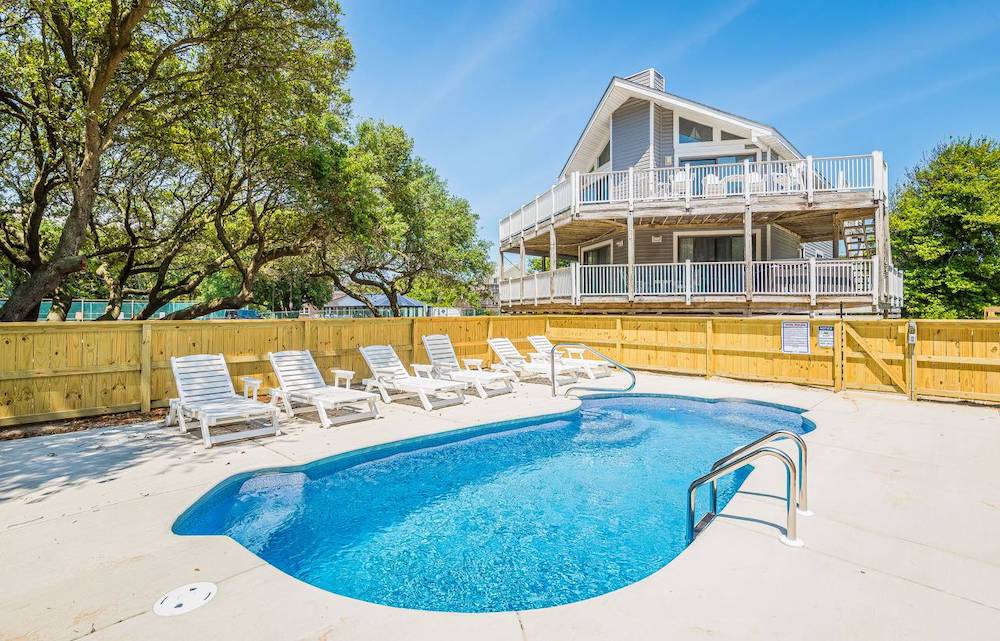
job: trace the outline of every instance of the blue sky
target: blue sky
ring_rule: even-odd
[[[439,171],[455,193],[469,199],[480,218],[481,234],[495,244],[499,219],[552,184],[612,75],[624,76],[652,65],[665,75],[668,91],[776,126],[805,154],[832,155],[884,150],[894,184],[936,144],[951,136],[984,135],[1000,138],[1000,3],[926,2],[784,2],[741,0],[710,2],[527,0],[515,2],[435,2],[407,0],[344,0],[345,23],[357,54],[357,65],[349,81],[356,117],[375,117],[403,126],[416,141],[417,152]]]

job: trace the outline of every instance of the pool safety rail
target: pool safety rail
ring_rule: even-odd
[[[694,480],[690,485],[688,491],[687,520],[687,543],[693,542],[697,532],[703,530],[718,515],[717,491],[714,487],[710,497],[711,503],[710,510],[697,528],[694,523],[696,494],[698,488],[707,483],[715,484],[717,479],[735,471],[752,462],[765,457],[777,458],[784,466],[786,471],[786,530],[779,538],[781,542],[793,547],[801,547],[805,544],[797,536],[797,519],[799,500],[799,471],[794,461],[783,451],[763,444],[753,443],[717,461],[710,472]],[[800,450],[801,455],[805,455],[805,450]],[[763,441],[768,442],[769,435]]]
[[[582,391],[613,392],[627,393],[633,390],[637,381],[635,374],[630,368],[583,343],[570,342],[554,344],[550,350],[549,357],[551,388],[553,397],[557,396],[558,388],[556,373],[556,364],[561,359],[557,351],[561,348],[573,348],[582,349],[584,354],[588,352],[626,373],[630,378],[629,384],[621,388],[615,388],[597,387],[573,384],[566,388],[563,392],[563,396],[567,396],[572,392]]]
[[[804,440],[799,434],[786,430],[776,430],[764,436],[745,446],[738,448],[728,455],[717,460],[713,465],[713,471],[748,452],[774,441],[787,438],[795,443],[798,453],[798,477],[797,510],[799,515],[809,516],[813,514],[808,507],[808,449]],[[717,513],[717,477],[711,481],[711,500],[712,514]]]

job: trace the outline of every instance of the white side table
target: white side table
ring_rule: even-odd
[[[333,387],[340,387],[341,380],[345,381],[343,387],[347,388],[351,388],[353,379],[355,375],[355,372],[351,370],[331,368],[331,372],[334,374]]]
[[[243,384],[243,393],[245,398],[251,398],[254,400],[258,400],[258,395],[259,389],[263,382],[260,378],[252,376],[241,376],[240,379]]]

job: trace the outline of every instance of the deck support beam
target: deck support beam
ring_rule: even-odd
[[[555,286],[554,273],[558,266],[558,262],[557,245],[555,227],[554,223],[549,226],[549,261],[548,270],[550,273],[550,284],[549,288],[550,292],[550,303],[555,301]]]
[[[522,236],[519,242],[519,264],[521,280],[520,281],[520,297],[522,304],[524,301],[524,277],[526,274],[526,259],[524,238]]]
[[[635,244],[634,221],[633,211],[630,209],[628,214],[626,234],[627,252],[627,292],[629,302],[633,301],[635,296]]]
[[[754,256],[752,220],[752,208],[749,204],[744,207],[743,221],[744,225],[744,262],[745,296],[747,301],[751,301],[753,297],[753,266],[752,264]]]

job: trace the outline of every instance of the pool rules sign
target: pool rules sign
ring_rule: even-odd
[[[810,354],[810,325],[808,321],[783,321],[781,332],[782,352],[792,354]]]

